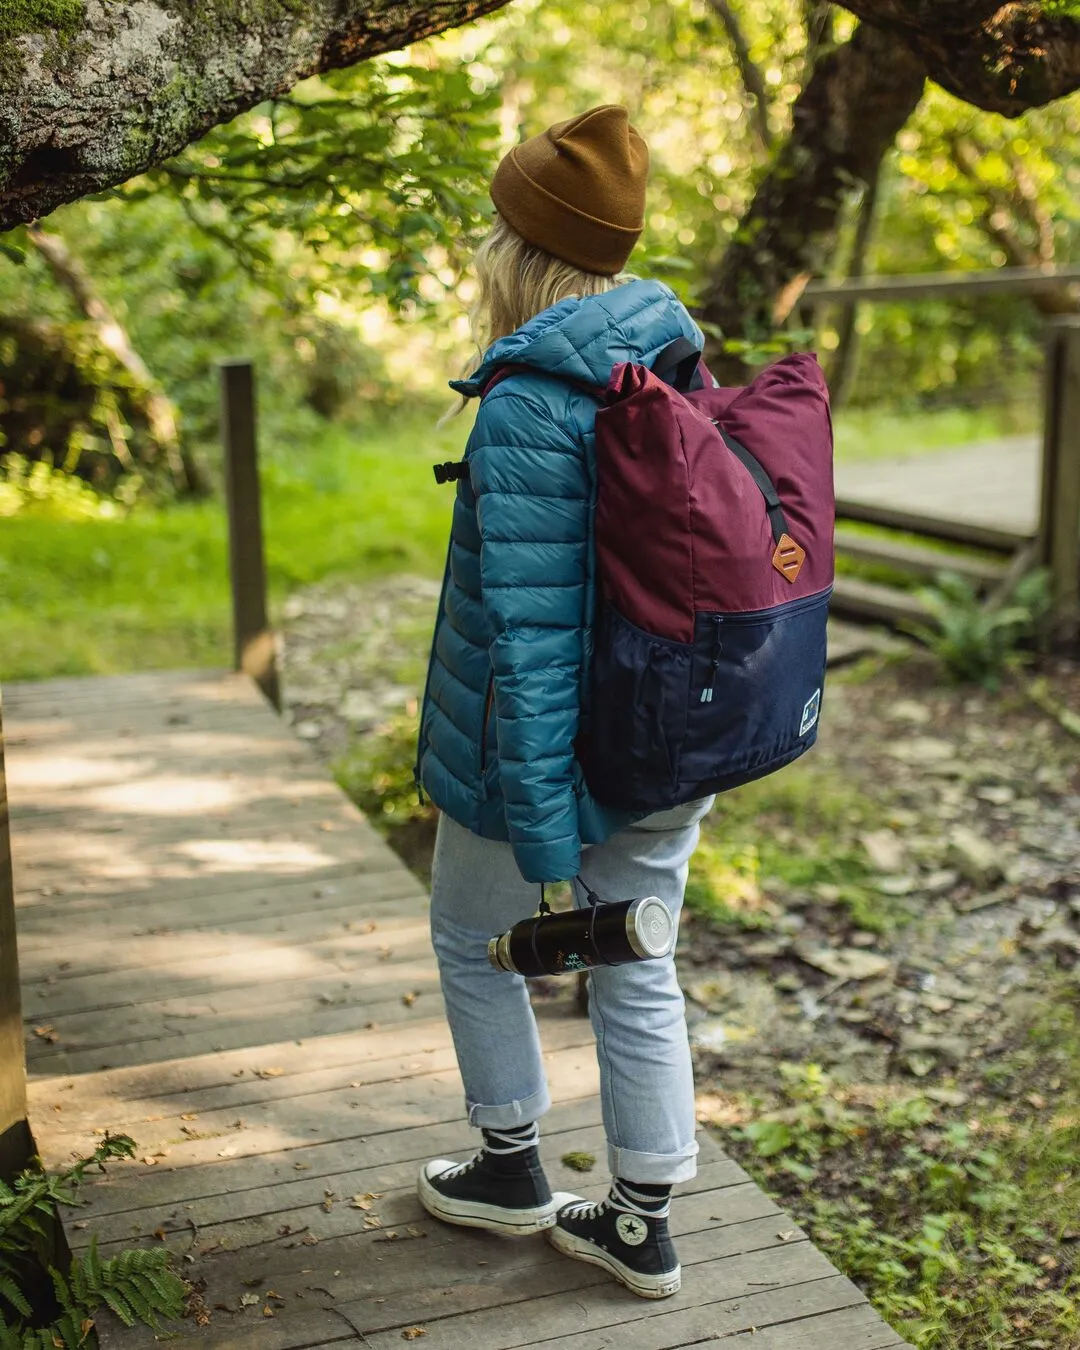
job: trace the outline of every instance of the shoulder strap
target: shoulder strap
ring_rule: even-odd
[[[715,420],[713,420],[726,446],[740,461],[749,472],[765,501],[774,540],[778,545],[783,536],[788,533],[788,527],[778,492],[767,471],[758,459],[742,444],[723,430]]]
[[[702,351],[686,337],[679,337],[662,349],[652,367],[652,373],[681,393],[702,388],[704,383],[699,367]]]

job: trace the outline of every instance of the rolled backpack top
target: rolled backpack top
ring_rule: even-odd
[[[714,387],[691,343],[681,338],[659,355],[652,369],[626,362],[614,366],[606,391],[589,390],[604,400],[595,422],[597,477],[595,536],[599,594],[588,696],[575,749],[590,790],[601,803],[645,814],[733,788],[773,772],[803,754],[816,740],[826,665],[826,622],[834,575],[832,437],[827,388],[816,357],[801,353],[780,359],[743,388]],[[484,394],[519,368],[507,366],[489,384]]]

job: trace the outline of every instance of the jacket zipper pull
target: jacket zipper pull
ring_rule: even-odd
[[[418,805],[423,808],[426,804],[425,794],[422,787],[418,768],[414,768],[414,782],[418,799]]]
[[[714,615],[713,620],[715,627],[711,667],[708,681],[701,693],[700,700],[702,704],[712,702],[715,683],[723,649],[721,635],[723,620],[722,616]]]

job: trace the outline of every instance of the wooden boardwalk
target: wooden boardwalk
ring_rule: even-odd
[[[135,1136],[139,1160],[116,1165],[87,1187],[88,1206],[67,1221],[73,1247],[97,1235],[106,1254],[133,1243],[167,1244],[200,1290],[204,1312],[161,1338],[233,1350],[282,1350],[349,1345],[385,1350],[414,1338],[430,1350],[507,1350],[511,1347],[654,1350],[720,1340],[755,1350],[891,1350],[904,1344],[712,1139],[702,1137],[701,1170],[672,1211],[684,1266],[684,1290],[664,1303],[639,1301],[595,1269],[557,1255],[542,1239],[509,1240],[438,1224],[420,1210],[413,1191],[417,1166],[431,1155],[465,1156],[472,1146],[426,931],[426,894],[242,676],[139,675],[7,687],[5,712],[33,1127],[47,1164],[91,1147],[104,1128]],[[565,1000],[540,1005],[555,1108],[545,1122],[544,1154],[554,1186],[599,1196],[607,1177],[579,1177],[559,1161],[571,1149],[603,1155],[591,1033]],[[154,1332],[102,1326],[105,1347],[151,1346]]]

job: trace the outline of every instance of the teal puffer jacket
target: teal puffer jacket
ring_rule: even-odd
[[[701,334],[671,289],[657,282],[631,281],[599,296],[561,301],[491,347],[475,375],[451,386],[466,396],[477,396],[501,366],[510,363],[530,368],[500,383],[483,401],[465,450],[470,476],[458,483],[445,579],[436,624],[420,728],[416,779],[435,804],[461,825],[484,837],[510,841],[522,876],[530,882],[552,882],[577,875],[582,844],[601,842],[633,818],[597,804],[586,787],[573,750],[590,667],[595,601],[593,524],[596,496],[594,427],[598,401],[565,378],[606,386],[613,364],[630,360],[650,367],[661,350],[681,335],[700,342]]]

